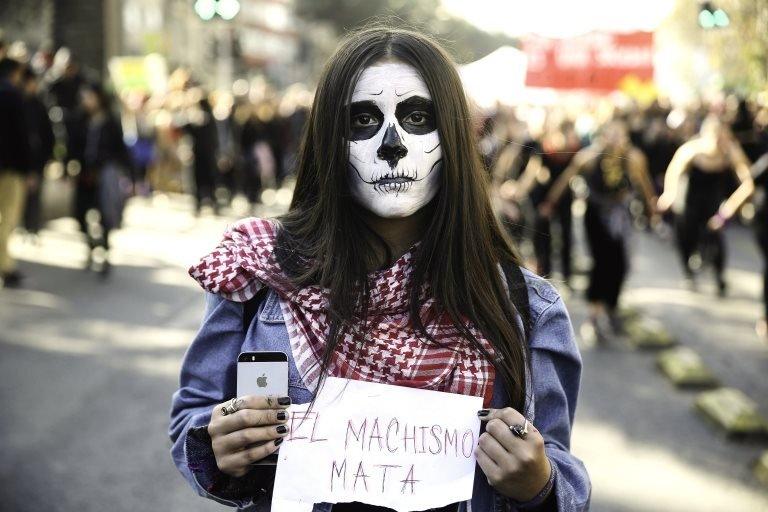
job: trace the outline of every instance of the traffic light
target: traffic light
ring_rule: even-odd
[[[195,11],[200,18],[205,21],[210,21],[218,14],[223,20],[232,20],[239,12],[241,7],[239,0],[196,0],[194,7]]]
[[[715,7],[712,2],[706,1],[701,3],[698,18],[699,25],[706,30],[718,28],[725,28],[730,24],[730,20],[727,14],[723,9]]]

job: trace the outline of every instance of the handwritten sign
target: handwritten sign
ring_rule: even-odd
[[[279,511],[310,511],[314,503],[359,502],[388,507],[400,511],[423,510],[471,499],[475,466],[474,450],[477,443],[480,423],[475,413],[482,405],[482,398],[328,377],[311,411],[306,405],[295,405],[290,408],[289,426],[291,430],[280,450],[274,487],[272,509]]]

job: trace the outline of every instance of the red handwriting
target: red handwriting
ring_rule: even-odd
[[[431,447],[429,449],[430,453],[434,455],[439,454],[442,449],[442,446],[440,438],[440,434],[443,428],[438,425],[433,425],[430,430],[430,432],[437,445],[435,452]]]
[[[368,490],[367,480],[368,476],[365,472],[363,466],[363,462],[361,461],[358,466],[357,472],[356,472],[353,486],[353,490],[356,491],[357,489],[357,483],[359,478],[362,478],[366,493]]]
[[[449,454],[449,446],[453,445],[454,449],[454,456],[458,456],[458,447],[457,440],[458,434],[456,429],[453,430],[452,436],[450,431],[446,428],[444,436],[444,442],[445,454]]]
[[[474,439],[474,434],[471,430],[466,430],[462,437],[462,455],[466,458],[470,458],[474,449],[475,442]],[[469,443],[466,442],[469,440]]]
[[[387,429],[386,440],[387,449],[390,453],[394,453],[397,451],[397,447],[393,450],[390,446],[390,433],[394,424],[395,428],[395,435],[399,429],[399,423],[397,419],[393,418],[390,422]]]
[[[315,411],[311,412],[291,411],[289,434],[287,440],[304,440],[308,439],[310,443],[325,441],[329,440],[326,438],[320,438],[316,437],[319,433],[318,428],[320,413]]]
[[[330,486],[332,492],[334,489],[334,474],[338,478],[342,478],[342,488],[346,490],[346,459],[344,459],[341,464],[341,466],[337,466],[337,462],[335,460],[332,462],[331,473]]]
[[[396,470],[404,467],[400,465],[384,464],[374,464],[367,470],[365,463],[361,460],[358,464],[354,474],[348,481],[347,476],[348,466],[346,458],[339,461],[333,460],[331,465],[330,480],[330,491],[351,491],[357,493],[364,493],[375,492],[368,485],[368,478],[380,481],[380,485],[375,487],[382,494],[388,492],[387,480],[388,470]],[[411,463],[403,479],[395,481],[401,484],[400,491],[402,495],[408,493],[412,495],[416,493],[416,485],[420,480],[415,478],[415,466]]]
[[[344,438],[344,450],[354,449],[363,452],[383,452],[407,454],[427,454],[471,458],[475,443],[475,434],[470,428],[463,431],[446,428],[440,425],[410,425],[406,423],[402,423],[396,418],[391,419],[383,431],[381,427],[380,418],[376,417],[372,421],[368,418],[347,420]],[[313,436],[318,422],[314,417]],[[293,434],[292,439],[306,439]],[[318,441],[327,439],[317,439],[313,438],[309,441]]]
[[[414,494],[415,490],[415,483],[419,481],[414,479],[414,465],[411,465],[407,475],[404,479],[400,481],[403,485],[401,489],[401,494],[405,494],[406,487],[410,484],[410,494]]]

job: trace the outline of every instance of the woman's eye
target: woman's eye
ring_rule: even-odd
[[[406,117],[404,121],[412,125],[420,126],[426,124],[427,120],[427,113],[417,111],[410,114]]]
[[[357,114],[353,119],[353,123],[357,126],[369,126],[377,123],[377,121],[372,115],[368,114]]]

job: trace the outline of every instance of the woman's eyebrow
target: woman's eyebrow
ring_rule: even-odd
[[[398,104],[398,106],[419,106],[428,107],[434,105],[431,99],[425,98],[421,96],[411,96]]]
[[[350,104],[349,108],[354,111],[368,110],[373,109],[379,110],[379,109],[375,102],[368,100],[363,100],[361,101],[355,101]]]

